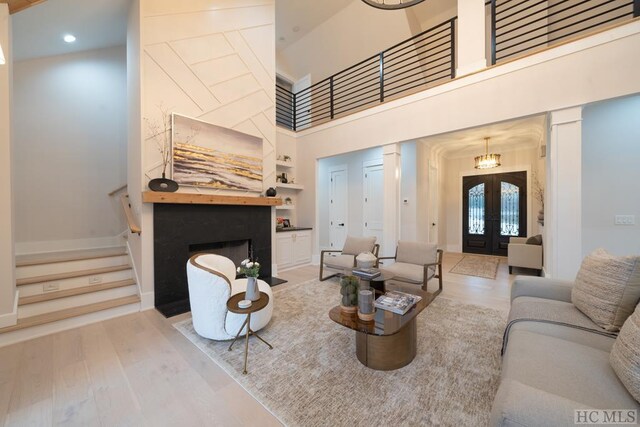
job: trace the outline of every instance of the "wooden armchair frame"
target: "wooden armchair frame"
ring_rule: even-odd
[[[437,295],[441,293],[443,289],[443,276],[442,269],[443,249],[437,249],[436,262],[432,263],[424,264],[424,267],[422,289],[427,292],[427,281],[429,281],[424,279],[428,276],[428,267],[437,267],[437,271],[433,278],[438,278],[439,288],[433,295]],[[397,247],[396,250],[396,254],[391,257],[379,257],[378,261],[390,259],[396,260],[397,256]]]
[[[321,253],[319,275],[319,280],[324,281],[330,278],[338,276],[343,275],[343,273],[337,273],[324,277],[323,278],[324,266],[324,261],[325,253],[342,253],[342,250],[322,250]],[[375,243],[372,252],[375,257],[376,257],[376,261],[375,265],[377,268],[378,262],[378,256],[380,245]],[[357,255],[354,255],[354,260],[352,268],[356,268],[356,259]]]

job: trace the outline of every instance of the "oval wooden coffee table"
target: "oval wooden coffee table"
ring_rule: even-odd
[[[436,295],[420,290],[410,292],[423,298],[404,315],[399,315],[392,312],[380,309],[376,309],[374,320],[370,321],[363,321],[358,318],[357,313],[344,313],[338,305],[329,311],[329,317],[335,322],[356,332],[356,356],[363,365],[376,370],[394,370],[408,365],[415,357],[417,350],[417,328],[416,317],[423,310],[435,299]]]
[[[274,348],[271,345],[250,328],[251,314],[260,310],[266,307],[269,301],[269,297],[265,292],[260,292],[260,297],[257,301],[253,301],[251,306],[247,308],[238,308],[238,302],[245,299],[245,291],[229,298],[227,302],[227,307],[230,312],[241,314],[246,314],[247,316],[233,341],[229,346],[228,351],[231,351],[233,345],[239,337],[245,325],[247,326],[245,342],[244,363],[244,367],[243,374],[247,374],[247,362],[248,354],[249,336],[253,335],[268,346],[270,350]]]

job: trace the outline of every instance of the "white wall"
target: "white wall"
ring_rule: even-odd
[[[640,157],[640,95],[602,102],[586,106],[583,110],[582,135],[582,238],[583,257],[600,246],[617,255],[640,254],[640,168],[638,164]],[[635,215],[635,225],[614,225],[614,216],[619,215]]]
[[[619,96],[640,92],[640,81],[635,70],[640,69],[640,56],[630,54],[640,49],[640,22],[635,21],[611,30],[455,80],[446,84],[339,119],[298,133],[298,157],[303,164],[312,165],[317,159],[396,142],[414,140],[419,138],[537,114]],[[315,217],[315,171],[311,167],[302,169],[303,174],[299,178],[309,191],[303,192],[301,207],[298,214],[312,222]]]
[[[485,174],[495,174],[519,171],[527,171],[527,236],[538,234],[537,219],[537,214],[540,207],[538,202],[531,195],[532,171],[538,171],[539,175],[544,176],[544,170],[537,170],[540,164],[538,147],[505,151],[500,149],[501,159],[501,166],[493,169],[481,171],[475,170],[473,157],[467,157],[449,158],[444,160],[444,181],[441,186],[444,203],[444,217],[446,221],[441,230],[441,240],[448,251],[457,252],[462,252],[462,186],[463,176],[469,176]]]
[[[140,87],[133,78],[130,82],[130,120],[138,121],[144,118],[161,123],[160,104],[171,111],[263,138],[263,185],[264,189],[275,185],[276,132],[275,127],[275,9],[273,1],[245,2],[246,7],[229,7],[229,0],[205,0],[181,2],[162,0],[140,0],[139,16],[137,4],[133,3],[129,25],[129,40],[141,55],[132,54],[130,70],[134,72],[140,67]],[[132,202],[135,217],[139,218],[142,230],[140,242],[133,240],[137,272],[140,279],[143,296],[143,305],[152,304],[154,286],[153,275],[153,210],[151,204],[143,204],[137,196]],[[137,171],[134,186],[146,191],[148,181],[161,175],[161,156],[156,145],[146,141],[150,134],[144,125],[140,131],[137,124],[131,126],[129,146],[141,160],[129,166]],[[182,192],[214,192],[206,189],[186,188],[178,190]],[[136,46],[139,25],[140,47]],[[215,191],[216,193],[233,194],[233,192]],[[137,103],[141,99],[139,113]]]
[[[418,218],[423,219],[427,212],[418,212],[418,178],[417,169],[418,165],[417,146],[416,142],[408,142],[401,144],[401,190],[400,199],[401,203],[400,212],[400,240],[406,240],[413,241],[417,240],[418,231]],[[403,202],[407,199],[407,203]]]
[[[314,83],[330,76],[410,37],[412,32],[405,10],[389,11],[379,10],[371,7],[358,0],[354,0],[344,8],[296,42],[278,53],[279,67],[297,80],[310,73]]]
[[[363,163],[368,161],[379,160],[382,165],[383,152],[381,146],[371,149],[318,160],[318,204],[319,208],[318,215],[318,228],[319,244],[321,248],[330,248],[330,218],[329,214],[330,198],[330,169],[336,166],[347,165],[348,183],[348,212],[346,228],[348,235],[357,236],[363,236]]]
[[[0,44],[4,53],[6,64],[0,66],[0,327],[15,324],[17,314],[14,312],[15,288],[14,249],[14,225],[12,191],[12,151],[11,118],[12,76],[11,25],[7,4],[0,4]]]
[[[15,147],[15,164],[16,238],[18,252],[42,251],[68,248],[68,241],[76,241],[76,247],[100,246],[102,241],[111,241],[126,228],[118,199],[107,194],[126,183],[126,51],[123,46],[23,61],[15,63],[13,124]]]

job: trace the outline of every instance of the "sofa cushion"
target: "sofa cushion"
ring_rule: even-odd
[[[422,265],[410,264],[401,262],[397,262],[389,266],[382,268],[383,271],[392,274],[394,280],[402,281],[415,284],[422,284],[424,279],[424,266]],[[435,267],[428,267],[428,274],[427,281],[433,277],[435,273]]]
[[[618,331],[625,321],[634,310],[640,298],[640,256],[633,256],[619,257],[608,254],[604,249],[598,249],[584,259],[576,278],[572,293],[572,301],[575,306],[603,328],[609,331]]]
[[[437,245],[421,242],[403,241],[399,241],[397,247],[396,261],[403,263],[422,265],[436,262],[437,258]]]
[[[534,388],[595,408],[620,409],[636,409],[640,407],[616,376],[609,362],[609,352],[563,339],[524,330],[512,330],[508,346],[503,359],[502,380],[513,380]]]
[[[341,255],[333,255],[325,256],[324,261],[325,266],[329,268],[344,270],[345,269],[350,269],[354,267],[355,256],[353,255],[339,254]]]
[[[526,244],[535,245],[542,245],[542,235],[537,235],[529,237],[526,241]]]
[[[374,246],[376,241],[376,237],[359,237],[347,236],[342,252],[344,254],[357,255],[363,252],[373,252]]]
[[[640,402],[640,309],[636,308],[635,312],[630,316],[624,324],[610,354],[610,361],[613,369],[616,373],[620,380],[635,399]]]

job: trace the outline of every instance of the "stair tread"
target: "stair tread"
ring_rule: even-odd
[[[66,309],[19,319],[16,325],[0,328],[0,333],[4,333],[26,328],[54,322],[70,318],[92,313],[130,304],[139,303],[140,299],[138,294],[129,296],[118,298]]]
[[[130,264],[122,264],[122,265],[98,268],[95,269],[83,270],[39,276],[24,278],[16,280],[16,285],[19,286],[65,279],[93,275],[95,275],[131,269]]]
[[[21,297],[19,299],[18,305],[21,306],[47,301],[73,296],[123,287],[134,285],[136,284],[135,280],[131,279],[124,280],[85,286],[40,294],[36,295]]]
[[[127,251],[125,246],[118,246],[116,247],[82,250],[67,251],[48,253],[21,255],[16,256],[16,267],[20,267],[37,265],[55,263],[111,257],[126,255]]]

